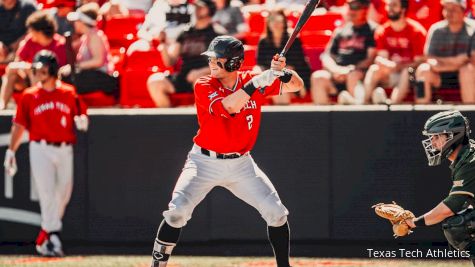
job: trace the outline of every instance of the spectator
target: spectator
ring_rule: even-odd
[[[16,50],[18,49],[19,44],[23,39],[27,30],[25,24],[27,19],[36,9],[35,5],[27,0],[4,0],[0,2],[0,62],[7,62],[14,59]]]
[[[114,94],[118,90],[116,78],[112,76],[114,69],[110,57],[110,50],[107,38],[103,32],[97,29],[97,22],[99,7],[96,3],[90,3],[80,7],[76,12],[69,13],[67,17],[70,21],[74,22],[74,26],[76,33],[81,34],[79,48],[73,68],[70,62],[60,70],[60,75],[64,81],[74,84],[77,90],[78,94],[83,94],[98,91],[102,91],[109,94]],[[73,70],[75,74],[71,75]]]
[[[194,25],[194,6],[186,0],[157,0],[152,7],[146,16],[143,24],[137,34],[139,38],[149,41],[156,39],[166,40],[168,44],[175,42],[179,34],[185,30],[190,25]]]
[[[421,24],[427,29],[429,29],[431,25],[441,20],[442,18],[442,6],[440,0],[408,0],[408,8],[406,12],[406,17],[410,18],[417,21]],[[381,24],[386,22],[388,18],[388,14],[385,8],[384,0],[372,0],[372,7],[373,7],[370,11],[369,19]]]
[[[394,87],[391,97],[391,103],[395,104],[401,103],[409,91],[410,86],[409,81],[409,74],[408,67],[415,68],[423,61],[423,53],[426,31],[421,24],[405,17],[408,7],[408,0],[387,0],[386,7],[389,21],[376,30],[375,36],[377,55],[375,62],[368,70],[364,81],[366,91],[365,96],[365,102],[369,104],[370,98],[374,104],[386,103],[387,97],[384,89],[380,88],[374,89],[381,83],[389,87]]]
[[[475,82],[473,73],[475,72],[473,65],[470,61],[469,55],[474,47],[475,43],[470,41],[475,29],[475,23],[472,19],[464,18],[464,13],[466,9],[466,4],[465,0],[443,0],[443,14],[446,19],[435,24],[430,28],[426,42],[425,51],[427,57],[427,61],[419,66],[416,72],[416,103],[421,104],[426,104],[432,102],[432,88],[461,89],[461,98],[463,103],[475,103]]]
[[[257,68],[254,70],[261,71],[268,69],[268,62],[272,61],[273,56],[280,53],[284,47],[289,35],[287,29],[287,20],[283,10],[279,9],[269,13],[266,20],[266,28],[265,37],[259,41],[257,55]],[[301,96],[307,95],[305,89],[306,88],[310,88],[310,67],[305,57],[300,39],[296,38],[291,48],[286,55],[286,67],[295,71],[300,74],[305,83],[305,88],[300,92]],[[274,104],[290,104],[291,94],[284,94],[279,96],[273,96],[273,100]]]
[[[169,66],[173,66],[180,57],[183,61],[180,72],[172,76],[167,76],[163,73],[156,73],[150,76],[147,82],[148,90],[157,107],[170,107],[170,101],[169,94],[187,92],[193,92],[193,85],[199,77],[209,74],[209,71],[207,59],[200,54],[206,50],[212,39],[218,35],[217,31],[212,24],[212,18],[216,10],[216,6],[212,0],[199,0],[194,2],[196,9],[195,15],[196,17],[196,24],[178,36],[176,43],[169,45],[163,42],[159,46],[164,63]]]
[[[68,32],[74,33],[74,27],[71,22],[67,20],[67,14],[74,11],[76,6],[76,0],[54,0],[47,6],[44,8],[49,8],[51,12],[57,23],[58,27],[57,32],[62,35]]]
[[[216,4],[217,9],[216,13],[213,18],[213,22],[219,24],[224,27],[228,35],[231,35],[237,38],[243,38],[245,34],[248,30],[248,27],[244,20],[243,15],[239,7],[242,6],[242,3],[236,0],[214,0]]]
[[[366,70],[372,64],[376,54],[374,36],[375,25],[368,22],[367,15],[369,0],[347,0],[347,4],[349,8],[348,15],[349,21],[341,27],[337,28],[325,51],[321,57],[323,66],[326,70],[320,70],[313,73],[311,79],[311,92],[314,103],[319,104],[329,104],[329,95],[338,95],[338,102],[341,104],[348,104],[363,103],[364,97],[355,98],[355,88],[360,84]],[[358,89],[364,91],[362,84]],[[358,93],[364,95],[363,91]]]
[[[30,68],[30,64],[33,59],[35,54],[41,50],[50,50],[56,54],[60,67],[66,63],[66,57],[65,38],[56,33],[57,26],[53,17],[46,11],[37,11],[27,19],[26,24],[29,33],[21,43],[16,55],[15,61],[10,63],[7,68],[4,81],[0,94],[0,109],[4,109],[8,103],[14,91],[22,91],[31,85],[36,83],[36,80],[32,74]]]
[[[115,16],[127,16],[135,14],[146,14],[152,6],[153,0],[111,0],[104,3],[100,9],[100,13],[105,19],[109,19]]]

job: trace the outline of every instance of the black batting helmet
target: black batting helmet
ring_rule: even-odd
[[[222,58],[226,58],[227,62],[222,66],[226,71],[231,72],[238,70],[241,66],[244,59],[244,50],[243,43],[239,40],[234,37],[230,36],[218,36],[212,40],[207,50],[201,54],[209,57]]]
[[[59,67],[56,56],[52,51],[46,50],[41,50],[35,55],[32,63],[32,67],[33,71],[41,68],[44,66],[48,67],[49,74],[56,77],[57,76]]]

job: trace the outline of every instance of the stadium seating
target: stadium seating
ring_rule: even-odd
[[[125,55],[126,49],[123,47],[119,48],[113,48],[110,50],[111,58],[112,61],[114,65],[114,70],[119,72],[119,74],[121,74],[123,70],[123,66],[125,58]]]
[[[106,94],[105,93],[101,91],[96,91],[98,92],[93,92],[80,95],[81,100],[89,107],[109,107],[114,106],[118,103],[117,102],[114,96]]]
[[[144,22],[145,17],[142,13],[142,15],[137,15],[125,17],[115,17],[111,19],[104,21],[102,27],[105,34],[107,35],[111,48],[118,48],[123,47],[127,48],[130,44],[137,40],[136,34],[141,24]]]
[[[305,54],[309,61],[311,70],[314,71],[322,69],[322,64],[320,58],[321,54],[323,53],[324,49],[323,47],[319,47],[303,46],[304,54]]]
[[[160,52],[156,50],[149,51],[135,51],[124,59],[123,70],[121,77],[121,85],[120,104],[125,107],[155,107],[155,106],[148,92],[146,83],[149,76],[156,72],[166,72],[170,73],[174,70],[165,66],[162,60]]]
[[[257,47],[255,46],[251,46],[245,45],[244,49],[245,49],[244,61],[240,69],[241,70],[243,71],[252,70],[255,65],[257,64],[256,59],[257,61],[256,55],[257,57]]]
[[[333,30],[337,27],[343,24],[343,19],[342,14],[330,12],[326,12],[328,13],[312,15],[309,20],[304,26],[301,31],[300,38],[303,44],[304,52],[308,59],[311,66],[312,71],[318,70],[322,68],[322,64],[320,60],[320,55],[324,50],[331,37]]]
[[[268,15],[268,11],[251,11],[253,12],[245,13],[244,16],[245,20],[248,25],[249,29],[249,31],[246,35],[244,39],[244,42],[249,45],[257,45],[262,34],[265,30],[265,26],[266,24],[265,20]]]

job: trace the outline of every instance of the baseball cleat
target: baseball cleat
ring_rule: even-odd
[[[56,233],[50,234],[45,231],[42,229],[39,234],[36,240],[36,247],[35,245],[36,250],[41,256],[48,257],[63,257],[64,255],[62,248],[61,242],[58,235]]]

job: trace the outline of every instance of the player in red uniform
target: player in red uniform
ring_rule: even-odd
[[[32,64],[33,73],[40,83],[26,90],[22,99],[18,105],[16,115],[13,120],[10,146],[6,153],[4,165],[9,175],[13,176],[16,171],[15,153],[20,145],[24,131],[28,129],[30,142],[29,147],[31,173],[38,192],[41,211],[41,230],[36,241],[36,249],[41,256],[62,256],[63,252],[59,234],[62,228],[62,218],[67,204],[71,195],[73,183],[73,150],[72,145],[76,140],[74,129],[74,123],[78,130],[86,131],[88,126],[88,119],[86,115],[86,107],[78,98],[73,87],[57,80],[58,63],[55,55],[51,51],[42,50],[36,54]]]
[[[289,267],[289,229],[287,221],[288,210],[282,203],[276,190],[269,179],[258,167],[250,154],[257,137],[261,118],[261,106],[266,96],[299,91],[305,84],[295,71],[285,69],[285,57],[278,57],[271,62],[271,68],[258,75],[238,71],[243,61],[244,51],[242,42],[231,36],[218,36],[211,42],[207,51],[203,53],[208,59],[211,75],[200,78],[196,83],[194,88],[198,120],[200,128],[194,139],[194,145],[189,154],[183,170],[176,184],[168,210],[163,212],[164,219],[160,225],[154,245],[152,267],[165,267],[169,257],[179,238],[181,229],[191,217],[194,209],[214,187],[220,186],[230,190],[233,194],[258,210],[268,226],[268,236],[274,251],[278,267]]]

